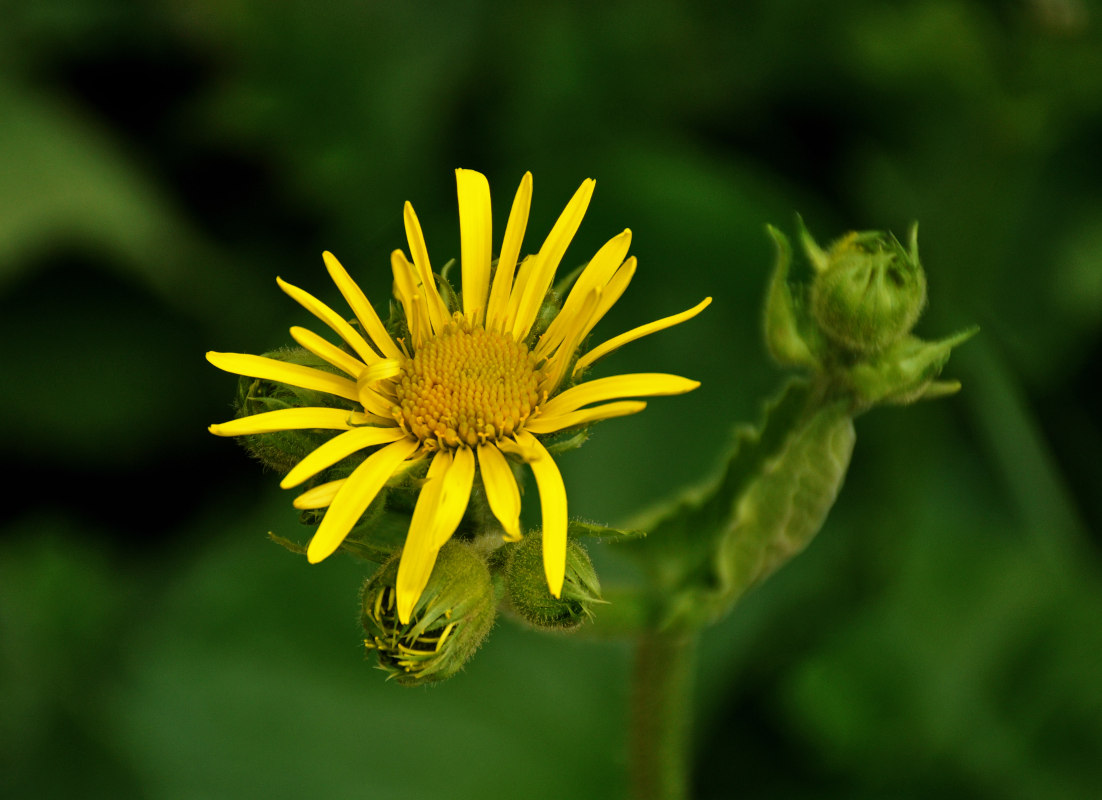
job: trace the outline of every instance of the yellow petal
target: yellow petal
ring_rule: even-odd
[[[622,233],[606,242],[594,256],[579,276],[560,311],[541,338],[536,350],[540,351],[544,347],[550,353],[565,337],[565,327],[576,322],[581,313],[582,307],[589,294],[595,289],[603,291],[623,262],[630,247],[631,239],[631,230],[625,229]],[[588,322],[588,315],[581,323]]]
[[[418,281],[420,290],[426,302],[426,309],[433,332],[441,331],[450,317],[440,296],[433,277],[424,237],[417,217],[411,204],[407,202],[404,207],[404,222],[414,267],[414,274]]]
[[[511,327],[511,320],[507,319],[508,304],[514,277],[526,227],[532,195],[532,174],[526,171],[514,199],[499,256],[490,296],[487,307],[486,328],[501,331]]]
[[[484,318],[489,287],[492,240],[492,214],[489,184],[484,175],[473,170],[457,169],[456,174],[461,242],[462,292],[464,313],[471,322],[481,322]]]
[[[360,357],[365,363],[370,365],[380,358],[359,332],[354,329],[347,321],[328,306],[300,288],[288,283],[277,277],[277,283],[281,289],[336,332]]]
[[[345,378],[314,368],[285,362],[262,356],[247,354],[208,352],[206,356],[208,361],[219,369],[235,374],[283,383],[310,390],[324,392],[355,401],[358,397],[355,383]]]
[[[561,415],[593,403],[631,397],[682,394],[699,387],[699,382],[678,376],[660,373],[635,373],[601,378],[574,386],[548,401],[541,409],[541,417]]]
[[[394,294],[405,312],[407,327],[412,333],[416,328],[415,322],[411,315],[413,304],[413,299],[416,295],[415,285],[412,278],[412,267],[401,250],[394,250],[391,254],[391,262],[394,281]]]
[[[401,354],[377,313],[364,293],[332,253],[325,251],[323,257],[328,273],[374,344],[385,357],[398,358]]]
[[[490,509],[502,525],[505,532],[505,540],[516,541],[521,538],[519,519],[521,507],[521,498],[514,474],[507,461],[498,448],[492,444],[483,444],[478,446],[478,462]]]
[[[448,451],[440,451],[434,457],[420,491],[400,559],[396,582],[397,608],[400,620],[404,624],[408,624],[411,615],[430,577],[439,547],[434,547],[433,526],[438,514],[445,476],[452,464],[452,458]]]
[[[549,357],[544,368],[546,379],[543,387],[552,396],[565,377],[574,353],[577,349],[585,332],[585,324],[597,307],[601,294],[601,288],[594,287],[574,318],[562,327],[563,338],[553,356]],[[537,357],[543,357],[537,346],[536,351]]]
[[[556,222],[537,255],[533,270],[525,284],[522,289],[514,317],[512,332],[517,341],[523,340],[528,334],[565,251],[581,223],[592,195],[595,183],[592,179],[585,179]]]
[[[296,497],[292,504],[296,509],[307,510],[329,507],[338,491],[346,483],[347,477],[316,486]]]
[[[708,297],[692,308],[677,314],[643,325],[610,339],[589,351],[576,362],[573,372],[576,375],[601,358],[611,352],[628,343],[653,333],[682,323],[694,317],[711,303],[712,298]]]
[[[444,475],[442,493],[433,527],[433,543],[437,549],[449,540],[460,523],[468,505],[475,472],[475,456],[472,449],[465,447],[454,450],[452,464]]]
[[[294,325],[290,330],[292,336],[300,345],[328,363],[340,369],[353,378],[357,378],[364,370],[367,365],[312,331]]]
[[[620,401],[590,408],[553,415],[542,414],[525,422],[525,430],[535,434],[548,434],[572,427],[606,419],[638,413],[646,407],[646,403],[642,401]]]
[[[530,254],[523,258],[518,267],[503,317],[502,333],[512,333],[523,295],[538,262],[537,256]]]
[[[360,427],[340,434],[320,445],[301,460],[283,479],[280,484],[281,488],[288,489],[298,485],[350,455],[363,449],[393,442],[406,437],[405,432],[397,427]]]
[[[586,325],[583,338],[592,330],[615,304],[626,290],[634,276],[637,266],[637,259],[633,256],[625,260],[605,288],[596,309],[590,317]]]
[[[219,436],[231,436],[266,433],[293,430],[317,429],[350,430],[359,425],[366,424],[367,419],[364,414],[343,409],[323,407],[304,407],[283,409],[261,413],[209,426],[209,432]]]
[[[552,457],[539,441],[527,431],[521,431],[516,436],[517,443],[530,454],[526,459],[532,469],[540,496],[542,517],[543,554],[545,574],[550,592],[556,599],[560,597],[564,580],[567,537],[567,498],[561,475]]]
[[[411,438],[404,438],[388,445],[370,456],[353,471],[336,493],[328,510],[309,544],[307,551],[308,560],[312,563],[317,563],[329,556],[337,549],[396,469],[419,448],[420,442]]]

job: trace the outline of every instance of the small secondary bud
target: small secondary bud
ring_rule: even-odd
[[[439,552],[431,577],[413,611],[408,624],[402,624],[398,618],[395,589],[400,553],[396,553],[364,585],[362,593],[362,623],[367,635],[364,646],[377,653],[379,666],[402,685],[413,686],[443,681],[460,671],[477,650],[492,626],[495,615],[495,599],[491,575],[483,558],[469,545],[453,540],[445,544]]]
[[[535,627],[563,630],[576,628],[592,615],[592,606],[601,602],[599,581],[588,554],[582,545],[572,540],[567,543],[565,578],[560,598],[555,598],[548,589],[544,570],[542,550],[542,536],[537,533],[528,535],[519,543],[505,545],[510,551],[505,572],[506,596],[517,615]]]

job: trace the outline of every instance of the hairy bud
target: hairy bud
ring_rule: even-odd
[[[460,671],[477,650],[492,626],[495,615],[495,599],[490,571],[482,557],[468,544],[453,540],[441,547],[429,581],[412,613],[408,624],[402,624],[398,616],[395,590],[400,554],[396,553],[364,585],[362,593],[362,623],[367,635],[365,646],[377,654],[379,666],[400,684],[411,686],[443,681]]]
[[[535,627],[564,630],[576,628],[592,615],[592,606],[601,602],[599,582],[587,552],[582,545],[572,540],[567,543],[565,578],[560,598],[556,598],[549,592],[544,571],[541,534],[529,534],[519,543],[505,545],[508,560],[504,571],[506,595],[513,611],[520,617]]]
[[[916,226],[911,229],[909,249],[905,249],[892,234],[876,231],[848,233],[824,252],[814,243],[806,229],[801,229],[801,238],[809,258],[817,271],[811,290],[811,312],[821,331],[833,341],[856,353],[875,353],[883,350],[909,333],[919,319],[926,302],[926,278],[918,258]]]

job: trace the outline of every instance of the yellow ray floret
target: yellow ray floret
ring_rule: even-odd
[[[682,394],[699,387],[699,382],[673,375],[658,373],[638,373],[601,378],[571,387],[550,400],[542,409],[543,415],[555,415],[573,411],[589,404],[624,398],[635,397]]]
[[[626,344],[656,332],[682,323],[694,317],[711,303],[712,298],[708,297],[692,308],[680,313],[643,325],[612,338],[589,351],[577,360],[573,373],[578,374],[597,361],[613,351]]]
[[[511,291],[528,219],[532,195],[532,174],[528,171],[523,177],[514,199],[506,229],[489,299],[486,312],[486,328],[500,332],[511,327],[511,320],[507,314]]]
[[[482,477],[490,509],[503,527],[506,541],[518,541],[521,537],[519,518],[521,507],[520,492],[511,468],[499,448],[491,444],[478,445],[479,470]]]
[[[243,376],[279,382],[306,389],[328,393],[350,400],[358,400],[356,384],[349,380],[315,368],[293,364],[266,357],[246,354],[209,352],[205,355],[210,363],[222,370]]]
[[[388,358],[397,358],[402,355],[372,305],[363,292],[332,253],[325,251],[322,256],[328,272],[332,279],[375,346]]]
[[[367,415],[345,409],[325,407],[304,407],[283,409],[261,413],[209,426],[210,433],[220,436],[233,436],[310,429],[348,430],[368,423]]]
[[[408,622],[413,609],[430,577],[438,549],[434,547],[434,527],[444,490],[445,477],[452,467],[453,459],[448,451],[440,451],[434,456],[416,504],[403,550],[396,581],[396,589],[399,619],[404,623]]]
[[[551,455],[533,435],[525,431],[517,435],[515,445],[510,449],[525,460],[531,468],[536,481],[540,497],[542,518],[543,555],[545,574],[550,592],[556,598],[560,597],[564,580],[568,520],[566,495],[562,477]]]
[[[324,470],[353,454],[370,447],[386,444],[405,438],[405,433],[396,427],[361,427],[338,435],[318,447],[296,464],[280,483],[281,488],[287,489],[295,487]]]
[[[358,378],[366,368],[366,364],[312,331],[296,326],[291,326],[290,332],[293,339],[304,348],[328,363],[344,372],[354,379]]]
[[[287,294],[331,328],[346,342],[350,345],[365,364],[372,364],[380,358],[363,337],[344,319],[332,309],[305,291],[277,277],[277,285]]]
[[[547,434],[582,425],[587,425],[601,420],[638,413],[647,407],[644,401],[620,401],[589,408],[556,414],[542,414],[527,424],[524,429],[535,434]]]
[[[329,509],[310,542],[307,551],[308,560],[312,563],[317,563],[331,555],[340,545],[399,465],[416,452],[420,443],[404,438],[384,447],[367,458],[353,472],[339,489],[329,505]]]
[[[472,170],[457,169],[456,173],[461,237],[461,259],[464,315],[473,323],[483,322],[489,285],[492,243],[492,223],[489,184],[483,175]]]

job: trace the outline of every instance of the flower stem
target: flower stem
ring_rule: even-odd
[[[640,634],[636,647],[633,676],[630,738],[633,796],[637,800],[684,800],[689,794],[689,761],[692,700],[692,679],[696,638],[694,633],[662,633],[648,629]]]

